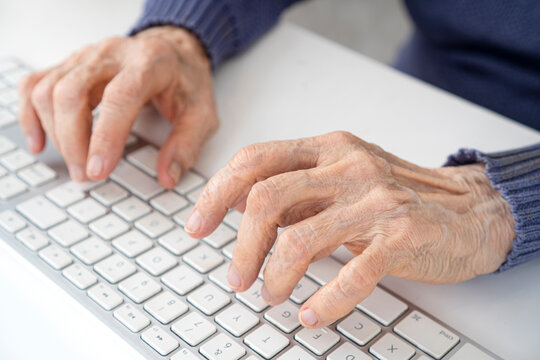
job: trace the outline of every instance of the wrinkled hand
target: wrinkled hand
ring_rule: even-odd
[[[387,274],[432,283],[454,283],[495,271],[502,264],[511,248],[514,237],[514,221],[508,204],[497,191],[492,188],[481,164],[433,169],[419,168],[347,133],[337,132],[313,138],[257,144],[244,148],[211,179],[200,196],[185,229],[196,237],[203,237],[214,231],[230,207],[244,211],[228,276],[229,283],[235,291],[246,291],[255,280],[266,256],[276,240],[277,228],[289,226],[280,235],[264,271],[264,285],[261,292],[267,302],[273,306],[286,300],[311,263],[330,254],[340,245],[344,245],[356,256],[342,268],[337,277],[319,290],[302,306],[299,317],[305,327],[323,327],[345,315],[372,292],[379,280]]]
[[[89,46],[78,52],[56,67],[29,75],[19,84],[20,100],[20,121],[31,151],[35,153],[42,151],[45,144],[45,133],[64,157],[72,178],[79,181],[88,179],[97,180],[106,178],[114,168],[122,155],[124,145],[130,130],[141,108],[148,102],[152,102],[158,110],[174,126],[159,155],[157,168],[158,178],[163,187],[171,188],[178,181],[183,171],[192,166],[204,142],[217,127],[218,123],[213,99],[212,80],[209,60],[196,37],[185,30],[172,27],[157,27],[149,29],[129,38],[110,38],[96,45]],[[92,110],[101,102],[99,119],[92,132]]]

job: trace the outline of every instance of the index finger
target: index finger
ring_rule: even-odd
[[[307,138],[296,140],[278,141],[252,145],[242,149],[220,170],[211,178],[198,199],[195,207],[186,224],[185,230],[193,237],[200,238],[208,235],[216,228],[227,213],[228,209],[233,208],[244,201],[255,183],[280,173],[314,167],[317,163],[319,151],[314,138]]]

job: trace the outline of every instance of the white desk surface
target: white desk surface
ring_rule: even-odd
[[[216,75],[216,93],[222,126],[203,151],[196,168],[210,176],[241,147],[254,142],[316,135],[339,129],[350,131],[406,159],[425,166],[440,166],[448,154],[461,147],[473,147],[486,151],[507,149],[540,141],[539,133],[490,112],[407,77],[329,41],[287,24],[281,24],[247,53],[226,64]],[[8,247],[0,241],[0,359],[51,359],[137,359],[141,357],[111,331]],[[500,275],[483,276],[461,284],[436,286],[389,278],[383,280],[384,284],[506,359],[536,359],[540,351],[540,309],[540,289],[538,282],[540,263],[539,259]],[[142,1],[69,0],[23,1],[0,1],[0,56],[15,55],[36,67],[50,65],[86,43],[95,42],[106,36],[124,34],[136,17]],[[147,118],[137,124],[137,129],[149,132],[152,140],[159,142],[166,136],[167,124]]]

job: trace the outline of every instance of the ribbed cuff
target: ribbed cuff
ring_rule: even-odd
[[[486,173],[495,189],[499,190],[511,207],[511,212],[515,219],[515,231],[517,236],[513,243],[513,247],[506,260],[496,272],[504,271],[534,258],[540,256],[540,143],[528,147],[507,151],[487,154],[471,149],[462,149],[456,154],[449,156],[445,166],[456,166],[481,162],[486,165]]]
[[[156,26],[171,25],[185,28],[189,30],[197,36],[205,48],[210,57],[210,59],[214,68],[223,62],[226,58],[235,53],[238,46],[238,38],[234,20],[226,3],[222,1],[208,0],[147,0],[144,11],[141,17],[130,33],[130,36],[148,28]]]

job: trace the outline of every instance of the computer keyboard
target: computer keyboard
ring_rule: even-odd
[[[321,286],[333,279],[350,256],[343,248],[330,256],[312,264],[287,301],[271,308],[261,299],[262,273],[249,290],[235,295],[228,286],[226,276],[241,218],[239,211],[231,210],[214,233],[201,240],[192,239],[184,232],[183,227],[207,179],[194,171],[187,172],[173,191],[164,190],[156,180],[157,148],[134,135],[129,136],[124,156],[107,181],[79,183],[71,181],[59,154],[49,146],[43,154],[32,156],[25,148],[23,135],[17,123],[17,81],[31,70],[16,59],[0,59],[0,237],[115,331],[148,359],[188,360],[201,358],[212,360],[262,359],[305,360],[325,358],[329,360],[391,360],[414,359],[488,360],[500,358],[459,332],[381,286],[344,318],[323,329],[305,329],[298,322],[299,307]]]

